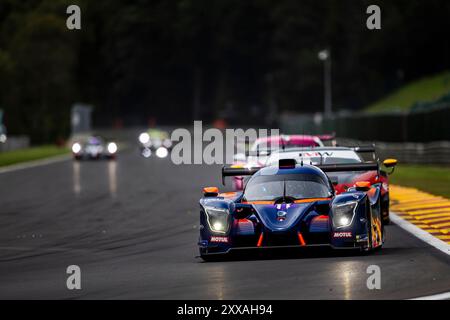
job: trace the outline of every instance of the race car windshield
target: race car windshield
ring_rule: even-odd
[[[168,139],[169,138],[169,134],[167,132],[159,131],[151,131],[150,130],[149,135],[151,139],[160,140]]]
[[[93,137],[94,138],[89,138],[87,142],[87,145],[96,146],[98,146],[102,144],[102,143],[101,139]]]
[[[244,194],[244,198],[248,201],[272,201],[281,197],[288,197],[296,199],[321,198],[329,197],[331,194],[326,182],[319,176],[308,174],[297,174],[293,175],[283,175],[257,176],[252,178],[247,185]]]

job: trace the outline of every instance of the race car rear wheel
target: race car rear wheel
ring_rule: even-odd
[[[379,247],[378,245],[376,249],[381,250],[385,240],[385,224],[389,224],[389,214],[386,219],[386,221],[384,220],[383,211],[383,202],[380,200],[378,200],[378,204],[380,212],[380,225],[381,231],[380,229],[381,236],[379,240]]]
[[[370,221],[371,221],[370,230],[371,234],[370,239],[370,246],[372,251],[377,250],[381,250],[382,247],[384,242],[385,236],[385,231],[383,219],[383,214],[382,210],[383,208],[381,200],[379,199],[376,205],[376,211],[375,215],[376,215],[375,219],[379,219],[380,223],[376,225],[372,225],[372,219]],[[375,248],[372,241],[372,233],[375,228],[377,239],[377,245]],[[374,213],[372,207],[370,213],[373,215]],[[381,230],[377,230],[380,226]],[[381,236],[379,238],[379,234],[380,232]],[[373,218],[373,216],[371,216],[371,218]]]
[[[385,195],[382,200],[381,205],[382,221],[384,225],[388,225],[390,224],[389,209],[389,196],[387,195]]]

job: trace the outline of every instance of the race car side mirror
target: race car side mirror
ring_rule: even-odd
[[[204,190],[203,191],[204,197],[217,197],[219,192],[219,189],[216,187],[206,187],[202,189]]]
[[[388,173],[389,175],[393,173],[396,165],[397,165],[398,162],[397,159],[386,159],[383,161],[383,165],[387,168],[392,168],[392,170]]]
[[[387,159],[383,161],[383,165],[388,168],[392,168],[396,166],[398,162],[397,159]]]
[[[368,191],[371,187],[371,186],[370,182],[366,181],[359,181],[355,183],[355,186],[356,190],[361,191]]]

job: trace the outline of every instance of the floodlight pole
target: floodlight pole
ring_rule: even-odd
[[[324,62],[324,112],[325,116],[331,116],[332,114],[332,95],[331,72],[331,56],[329,50],[326,49],[321,51],[318,54],[318,58],[322,61]]]

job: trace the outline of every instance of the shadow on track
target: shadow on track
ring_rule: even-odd
[[[339,250],[328,248],[294,248],[296,249],[289,248],[287,249],[279,248],[277,249],[266,249],[262,250],[256,249],[251,249],[243,251],[234,252],[224,255],[212,255],[207,257],[207,261],[202,260],[202,258],[198,257],[198,262],[222,262],[243,261],[266,260],[276,260],[299,259],[329,258],[344,257],[357,257],[382,254],[385,249],[381,250],[376,250],[369,252],[364,252],[357,249],[353,250]]]

